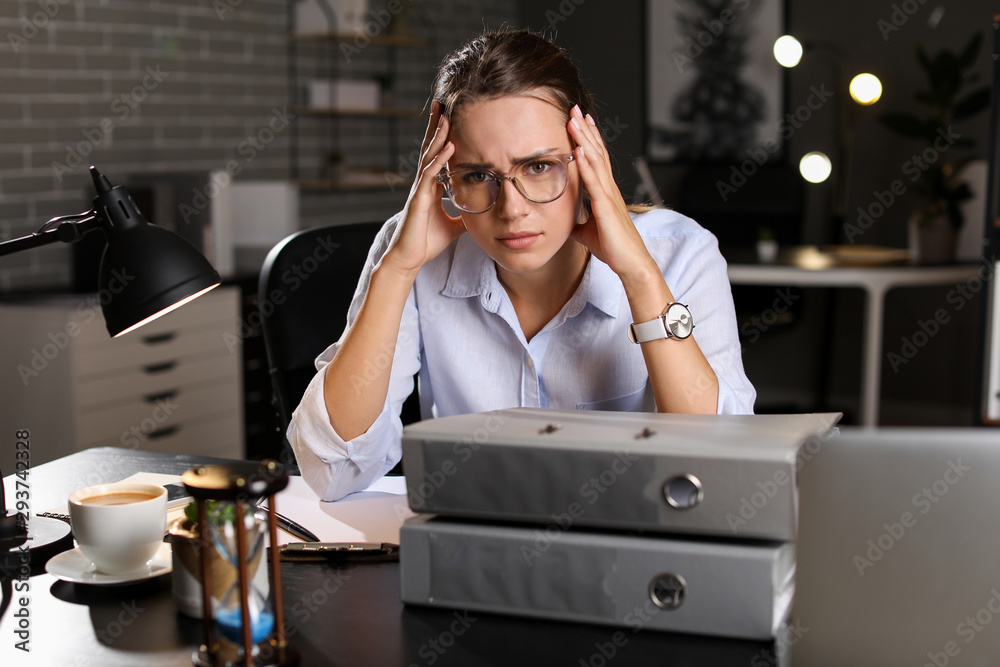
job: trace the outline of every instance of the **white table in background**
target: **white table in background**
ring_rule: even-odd
[[[865,340],[860,398],[861,406],[861,425],[877,427],[879,418],[882,343],[884,327],[884,305],[886,293],[893,288],[902,287],[959,284],[977,275],[980,267],[976,264],[929,266],[904,265],[862,266],[837,263],[836,256],[813,249],[805,248],[779,258],[779,262],[771,264],[729,264],[728,273],[731,285],[767,285],[834,288],[860,288],[866,292],[866,305],[863,336]]]

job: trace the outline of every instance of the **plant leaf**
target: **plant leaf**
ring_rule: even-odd
[[[974,91],[963,98],[956,103],[953,117],[954,121],[969,117],[978,113],[989,106],[991,92],[989,88],[985,86]]]
[[[878,121],[892,131],[904,136],[914,138],[924,138],[927,133],[926,129],[927,125],[925,121],[913,114],[898,112],[888,112],[878,116]]]
[[[977,31],[971,38],[968,44],[964,47],[962,52],[958,57],[958,61],[960,69],[965,69],[971,66],[975,63],[982,40],[982,34]]]

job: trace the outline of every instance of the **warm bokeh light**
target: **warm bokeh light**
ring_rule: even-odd
[[[882,85],[879,79],[875,75],[868,73],[863,73],[854,77],[850,83],[849,90],[852,98],[858,103],[864,105],[870,105],[875,103],[880,99],[882,92]]]
[[[832,171],[832,164],[829,158],[822,152],[815,151],[804,155],[800,161],[799,166],[800,173],[804,179],[812,183],[822,183],[828,179]]]
[[[790,35],[783,35],[776,40],[773,47],[774,56],[778,63],[787,68],[795,67],[800,61],[803,54],[803,48],[800,42],[795,38]]]

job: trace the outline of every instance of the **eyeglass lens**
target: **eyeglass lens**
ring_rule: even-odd
[[[567,171],[565,159],[545,158],[520,165],[514,171],[511,176],[517,188],[523,196],[536,203],[545,203],[553,201],[563,194],[567,184]],[[500,182],[504,179],[490,172],[479,170],[457,170],[450,173],[448,186],[449,194],[455,204],[468,212],[483,212],[492,207],[496,201],[500,190]]]

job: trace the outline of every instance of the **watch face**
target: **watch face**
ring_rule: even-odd
[[[694,323],[689,309],[685,305],[678,303],[673,303],[668,308],[665,315],[665,324],[668,330],[676,337],[682,339],[690,336],[694,327]]]

